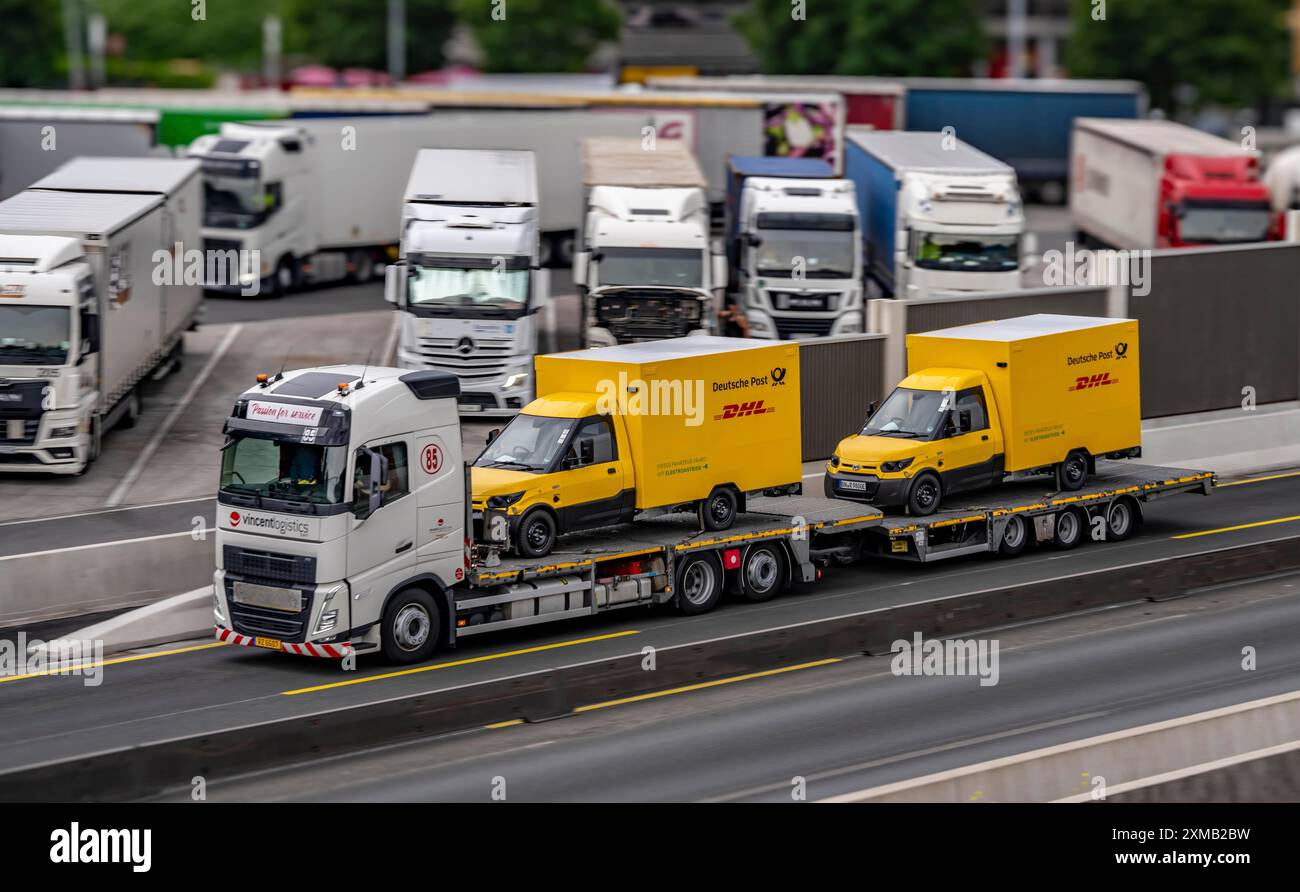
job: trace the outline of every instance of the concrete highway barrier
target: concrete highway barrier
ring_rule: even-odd
[[[614,658],[572,664],[484,682],[433,689],[413,695],[87,755],[0,773],[0,801],[110,800],[151,795],[200,775],[211,781],[274,765],[511,720],[538,721],[567,715],[583,705],[833,656],[888,652],[892,641],[919,633],[926,637],[962,634],[1118,603],[1175,597],[1207,587],[1300,571],[1300,537],[1292,537],[1114,568],[901,605],[664,648],[657,651],[654,671],[645,671],[640,650]]]
[[[826,802],[1081,802],[1092,801],[1200,771],[1216,770],[1243,757],[1262,757],[1300,745],[1300,692],[1294,692],[1026,752],[960,768],[829,798]]]

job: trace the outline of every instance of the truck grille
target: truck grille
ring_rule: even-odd
[[[456,375],[463,381],[485,380],[502,376],[511,358],[512,342],[510,338],[476,338],[467,336],[459,338],[424,337],[418,339],[416,351],[424,368],[446,371]]]
[[[231,545],[223,545],[223,564],[226,572],[245,578],[249,581],[265,584],[313,584],[316,580],[316,558],[311,556],[295,556],[253,550]]]
[[[35,441],[39,425],[39,419],[17,419],[0,417],[0,444],[9,445],[30,445]]]
[[[788,340],[794,339],[798,336],[809,336],[822,337],[830,335],[835,323],[835,318],[797,318],[773,317],[779,339]]]
[[[657,340],[685,336],[699,327],[699,300],[693,297],[681,299],[658,297],[603,297],[597,300],[596,314],[598,326],[608,329],[619,343]]]
[[[241,634],[255,637],[259,635],[272,637],[293,643],[301,643],[305,638],[312,607],[312,592],[310,588],[303,590],[303,608],[297,614],[235,602],[233,598],[234,579],[228,574],[225,581],[225,591],[227,610],[233,630]]]

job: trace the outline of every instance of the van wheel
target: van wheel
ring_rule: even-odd
[[[687,556],[679,565],[677,572],[677,594],[676,601],[679,612],[688,615],[695,615],[705,613],[713,609],[720,599],[722,591],[722,574],[720,565],[714,555],[709,554]]]
[[[1029,527],[1022,515],[1012,515],[1008,520],[998,547],[999,555],[1010,557],[1020,554],[1026,549],[1029,539]]]
[[[1058,487],[1061,491],[1077,491],[1085,485],[1088,475],[1088,461],[1086,453],[1076,450],[1068,455],[1065,460],[1058,465],[1056,474]]]
[[[770,600],[781,590],[785,577],[785,563],[780,550],[773,545],[763,544],[751,547],[744,557],[740,570],[741,594],[747,600],[753,602],[762,602]]]
[[[1131,536],[1137,521],[1136,508],[1130,500],[1123,498],[1114,501],[1109,507],[1106,514],[1106,538],[1110,541],[1123,541]]]
[[[557,533],[555,517],[545,508],[535,507],[526,512],[516,526],[515,545],[519,555],[531,558],[544,556],[550,553],[554,545]]]
[[[400,592],[389,601],[385,608],[381,625],[381,637],[382,649],[387,658],[397,663],[411,663],[427,659],[434,651],[438,643],[441,625],[441,614],[435,601],[425,590],[410,588]]]
[[[1079,545],[1083,538],[1084,532],[1084,523],[1079,513],[1072,510],[1064,510],[1059,513],[1056,518],[1054,536],[1054,545],[1061,550],[1069,550]]]
[[[707,498],[698,503],[697,511],[700,524],[704,530],[714,531],[728,529],[733,525],[738,509],[738,500],[733,490],[725,486],[718,486],[713,489]]]
[[[916,516],[926,516],[934,513],[941,503],[942,489],[939,478],[933,473],[927,472],[919,475],[915,478],[909,491],[907,506],[909,514]]]

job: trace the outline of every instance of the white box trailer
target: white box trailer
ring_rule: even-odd
[[[93,155],[99,157],[167,157],[167,150],[159,146],[157,139],[159,112],[150,110],[112,109],[86,109],[36,106],[0,108],[0,200],[14,195],[78,156]]]
[[[0,465],[4,470],[79,473],[98,455],[103,434],[122,420],[131,425],[140,412],[139,385],[146,378],[178,367],[185,331],[197,321],[201,296],[198,283],[174,280],[176,244],[198,241],[200,171],[198,163],[173,159],[80,159],[0,204],[0,364]]]

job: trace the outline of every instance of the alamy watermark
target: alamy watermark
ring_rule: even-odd
[[[891,672],[896,676],[978,676],[980,686],[995,686],[1000,678],[999,641],[995,639],[925,639],[920,632],[915,632],[912,640],[898,639],[891,644]]]
[[[1051,287],[1107,286],[1118,285],[1132,288],[1131,295],[1144,296],[1150,293],[1151,252],[1147,250],[1128,250],[1076,248],[1073,242],[1067,241],[1064,252],[1054,249],[1043,252],[1043,285]]]
[[[81,676],[85,687],[96,687],[101,684],[104,649],[103,640],[59,639],[48,642],[27,636],[26,632],[19,632],[14,640],[0,640],[0,678],[40,675],[55,676],[60,675]]]
[[[201,286],[207,288],[237,287],[242,296],[256,296],[261,290],[261,250],[227,249],[185,249],[181,242],[175,242],[171,251],[163,248],[154,251],[151,258],[154,264],[151,281],[158,286]],[[241,274],[246,269],[249,273],[248,281],[241,283]]]

